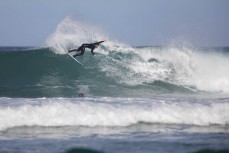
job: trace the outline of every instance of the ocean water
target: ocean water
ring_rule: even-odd
[[[53,34],[47,39],[45,47],[0,47],[0,153],[68,153],[72,152],[135,153],[166,153],[229,152],[229,48],[197,48],[187,45],[149,46],[133,47],[117,41],[110,39],[95,50],[97,56],[92,56],[89,50],[84,55],[77,58],[85,67],[84,69],[66,54],[67,49],[75,48],[84,42],[94,42],[98,40],[102,40],[107,36],[97,28],[96,28],[66,17],[57,27]],[[79,97],[79,93],[83,93],[85,97]]]

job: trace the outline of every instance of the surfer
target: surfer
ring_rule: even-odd
[[[69,53],[72,52],[76,51],[77,52],[81,52],[74,55],[72,56],[74,57],[83,55],[85,51],[85,48],[87,48],[91,49],[91,53],[94,55],[96,54],[93,52],[96,47],[97,49],[100,44],[101,43],[105,41],[101,41],[99,42],[88,44],[83,44],[77,49],[73,49],[68,51]]]

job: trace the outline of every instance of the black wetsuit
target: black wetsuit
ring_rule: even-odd
[[[94,55],[95,55],[94,52],[93,52],[97,45],[98,45],[103,42],[105,41],[101,41],[99,42],[88,44],[83,44],[77,49],[70,50],[67,52],[71,52],[76,51],[81,53],[78,53],[72,56],[74,57],[83,55],[85,51],[85,48],[87,48],[91,49],[91,53]]]

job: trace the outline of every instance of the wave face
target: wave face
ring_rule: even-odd
[[[163,47],[147,47],[127,48],[123,51],[110,49],[105,42],[103,47],[95,51],[99,52],[94,58],[90,52],[86,52],[84,56],[78,58],[81,63],[87,68],[85,70],[66,54],[57,54],[52,52],[52,49],[46,48],[9,52],[0,52],[0,67],[1,71],[0,80],[0,96],[15,97],[68,97],[77,96],[81,92],[95,96],[122,96],[127,97],[132,96],[141,97],[146,97],[153,94],[184,93],[200,93],[204,92],[211,93],[229,93],[229,60],[227,52],[207,51],[196,50],[185,48]]]

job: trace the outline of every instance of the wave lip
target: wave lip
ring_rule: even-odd
[[[84,100],[78,99],[57,98],[43,99],[22,99],[1,98],[1,102],[7,105],[0,107],[0,130],[7,130],[5,129],[21,126],[41,126],[46,127],[79,126],[86,126],[90,127],[103,126],[107,127],[118,126],[128,126],[144,122],[152,124],[156,123],[165,124],[182,124],[202,126],[219,125],[224,126],[228,126],[229,122],[229,104],[224,102],[220,103],[211,103],[207,104],[193,103],[186,103],[188,102],[181,103],[169,101],[161,101],[146,99],[115,98],[100,98],[96,99],[90,98],[85,98]]]

